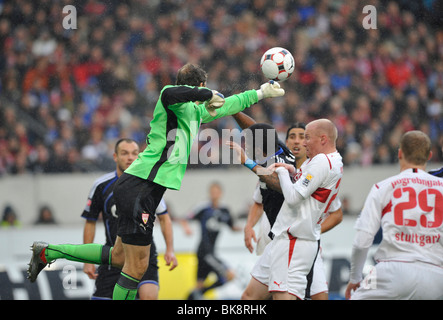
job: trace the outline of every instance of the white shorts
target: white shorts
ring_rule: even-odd
[[[269,234],[270,230],[270,224],[268,218],[264,215],[263,215],[260,220],[260,228],[258,234],[258,238],[256,248],[256,253],[258,256],[263,254],[265,248],[271,241],[271,239],[268,234]]]
[[[307,276],[313,266],[318,249],[318,242],[295,238],[285,233],[277,237],[268,244],[251,272],[252,277],[258,281],[268,286],[269,292],[287,292],[301,299],[304,299],[307,283]]]
[[[351,294],[351,300],[443,300],[443,268],[429,264],[420,262],[408,262],[386,261],[377,264],[365,278],[361,283],[359,288],[355,292]]]
[[[317,255],[314,265],[313,274],[311,280],[308,276],[308,284],[309,286],[309,281],[311,281],[310,287],[309,289],[310,295],[311,297],[317,294],[322,293],[328,292],[328,282],[327,282],[325,270],[324,271],[323,259],[321,255],[321,247]]]

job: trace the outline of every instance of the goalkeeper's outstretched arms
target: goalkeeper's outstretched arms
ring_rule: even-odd
[[[207,88],[203,87],[192,86],[182,85],[169,85],[164,87],[160,94],[161,98],[160,99],[164,106],[171,106],[180,103],[190,102],[197,101],[206,101],[212,99],[213,95],[213,92]]]
[[[217,116],[217,112],[216,110],[220,108],[224,105],[225,102],[224,95],[215,90],[211,90],[213,94],[211,99],[206,101],[205,103],[205,107],[209,114],[213,117]]]
[[[255,90],[248,90],[244,92],[230,96],[224,99],[224,104],[220,107],[210,111],[213,115],[215,110],[216,115],[214,116],[210,114],[208,110],[202,114],[202,122],[206,123],[219,118],[236,114],[240,112],[263,99],[267,98],[271,98],[284,96],[285,92],[283,88],[276,82],[272,80],[268,82],[261,85],[259,89]]]

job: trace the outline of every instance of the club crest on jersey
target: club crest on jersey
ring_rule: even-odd
[[[142,220],[145,225],[146,225],[149,219],[149,215],[150,217],[149,213],[143,212],[142,215]]]

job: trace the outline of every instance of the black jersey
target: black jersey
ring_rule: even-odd
[[[428,173],[434,176],[440,177],[443,178],[443,167],[440,168],[431,170]]]
[[[191,215],[188,219],[198,220],[201,226],[201,238],[199,246],[197,252],[197,256],[201,258],[208,254],[213,254],[214,252],[216,241],[218,237],[221,225],[226,224],[231,227],[233,226],[233,221],[232,217],[228,208],[221,206],[215,209],[211,204],[207,204],[202,206],[195,210],[196,213]]]
[[[263,209],[269,221],[271,229],[275,221],[278,213],[284,201],[284,196],[279,192],[267,187],[267,186],[264,182],[260,182],[260,187],[261,203],[263,204]],[[279,141],[279,145],[280,149],[275,155],[270,158],[264,166],[266,167],[276,162],[290,164],[296,166],[296,162],[295,157],[286,146],[286,145]],[[255,198],[258,203],[259,201]]]
[[[118,178],[116,170],[98,178],[94,183],[88,196],[87,204],[81,216],[86,219],[96,221],[99,217],[100,213],[102,213],[102,218],[104,223],[106,236],[106,244],[110,246],[114,245],[116,237],[117,225],[116,207],[113,195],[113,188]]]
[[[88,196],[87,204],[81,216],[86,219],[91,220],[97,220],[102,212],[102,218],[104,223],[106,236],[106,245],[113,246],[115,242],[117,234],[117,220],[116,207],[113,192],[114,186],[118,178],[116,170],[98,178],[94,183]],[[162,199],[156,211],[156,215],[167,213],[167,209],[163,199]]]

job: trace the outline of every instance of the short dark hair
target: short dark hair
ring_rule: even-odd
[[[201,83],[206,83],[207,79],[207,74],[205,70],[204,70],[199,66],[190,63],[186,63],[182,68],[180,68],[177,74],[176,81],[176,85],[200,86]]]
[[[253,159],[257,159],[257,148],[260,148],[264,155],[268,155],[271,153],[275,153],[278,149],[278,135],[276,129],[271,125],[264,123],[256,123],[244,130],[251,133],[250,137],[252,138],[252,145]],[[251,145],[247,138],[248,138],[249,134],[245,134],[245,141],[247,145]]]
[[[296,128],[300,128],[304,130],[306,129],[306,125],[304,123],[300,122],[297,122],[293,124],[287,129],[286,136],[286,141],[289,137],[289,134],[292,129]]]
[[[118,146],[123,142],[129,143],[133,143],[133,142],[137,144],[138,146],[138,144],[134,139],[128,138],[122,138],[118,140],[115,145],[114,151],[117,155],[118,151]]]

